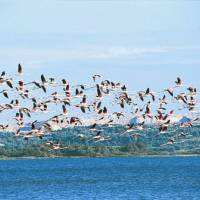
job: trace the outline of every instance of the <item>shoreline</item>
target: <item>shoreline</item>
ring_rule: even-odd
[[[137,157],[164,157],[162,158],[167,157],[199,157],[200,155],[200,154],[175,154],[163,155],[165,154],[157,155],[139,154],[137,155],[125,155],[107,156],[64,156],[46,157],[37,157],[33,156],[23,157],[10,157],[0,158],[0,161],[7,160],[39,160],[56,159],[72,159],[89,158],[113,158],[117,157],[120,158]]]

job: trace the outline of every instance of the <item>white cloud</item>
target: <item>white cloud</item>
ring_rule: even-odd
[[[102,46],[85,46],[73,48],[36,48],[18,47],[20,48],[8,46],[5,48],[1,47],[0,52],[0,56],[1,60],[11,60],[16,63],[21,62],[29,63],[33,66],[39,64],[47,63],[56,62],[62,62],[72,60],[97,60],[120,59],[129,60],[127,59],[136,60],[141,59],[145,60],[147,58],[144,56],[155,55],[159,56],[164,55],[173,55],[175,52],[181,54],[181,52],[190,52],[194,50],[200,48],[198,47],[161,47],[163,46],[157,47],[126,47],[120,46],[116,47]],[[148,60],[149,56],[147,59]]]
[[[33,59],[42,60],[46,60],[59,59],[63,60],[70,59],[88,59],[109,58],[117,58],[141,56],[147,54],[156,54],[165,52],[168,50],[165,48],[161,47],[149,48],[151,47],[145,48],[138,48],[116,47],[97,47],[92,47],[71,48],[61,49],[55,49],[41,48],[37,49],[33,48],[13,48],[11,47],[1,48],[0,52],[0,56],[3,57],[12,56],[22,58],[28,60],[26,59],[35,60]]]

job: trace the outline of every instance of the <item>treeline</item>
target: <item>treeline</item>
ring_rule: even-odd
[[[126,145],[127,146],[96,146],[74,145],[69,145],[66,149],[56,150],[50,150],[47,146],[33,145],[28,146],[30,147],[22,148],[16,148],[12,149],[10,148],[1,148],[0,151],[0,156],[1,158],[14,157],[63,157],[80,157],[85,156],[92,157],[113,156],[120,156],[144,154],[148,154],[145,144],[138,142],[138,143]]]

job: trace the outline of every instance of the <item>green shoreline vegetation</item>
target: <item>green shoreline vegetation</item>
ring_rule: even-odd
[[[176,156],[180,155],[184,156],[189,155],[200,155],[199,151],[190,150],[192,151],[176,151],[172,152],[166,151],[151,151],[147,150],[141,143],[139,146],[130,144],[129,145],[117,147],[115,146],[96,146],[70,145],[67,149],[59,150],[48,150],[50,149],[46,147],[42,147],[35,145],[31,146],[27,148],[19,149],[0,149],[0,159],[15,158],[44,158],[75,157],[105,157],[126,156]]]
[[[147,154],[147,151],[143,148],[139,146],[131,145],[117,147],[109,146],[95,146],[75,145],[69,145],[67,149],[59,150],[51,150],[50,151],[48,147],[42,147],[35,145],[34,145],[27,148],[19,149],[1,149],[0,152],[0,158],[7,157],[100,157],[119,156],[132,155],[143,154]]]

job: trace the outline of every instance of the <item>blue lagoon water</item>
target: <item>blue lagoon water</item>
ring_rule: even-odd
[[[33,160],[4,160],[0,161],[0,199],[4,200],[11,199],[36,199],[40,200],[49,199],[51,200],[74,199],[139,199],[143,200],[148,199],[191,199],[200,199],[200,157],[129,157],[119,158],[71,158],[55,159]]]

